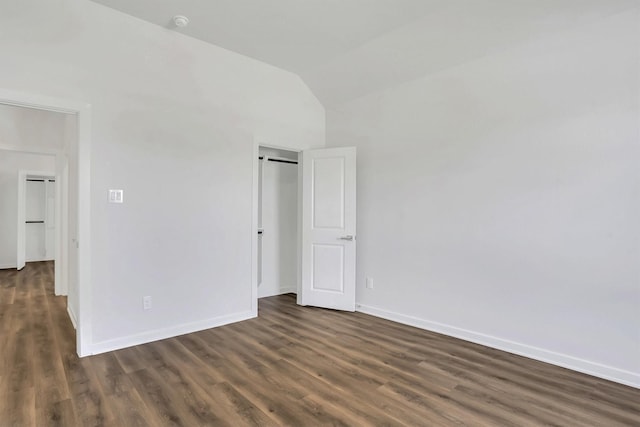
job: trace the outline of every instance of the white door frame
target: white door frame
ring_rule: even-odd
[[[18,270],[23,267],[26,260],[26,228],[25,224],[26,218],[26,180],[28,176],[41,176],[56,179],[56,190],[58,186],[59,177],[51,172],[27,170],[19,169],[18,174],[17,199],[17,245],[16,262]],[[56,233],[55,231],[56,240],[54,261],[59,267],[60,263],[59,245],[60,239],[58,229],[62,221],[60,217],[59,206],[56,197],[55,213]],[[61,292],[66,286],[62,282],[60,275],[59,268],[56,268],[54,281],[55,291],[55,295],[66,295],[66,293],[62,294]]]
[[[78,197],[78,239],[79,243],[78,254],[78,311],[76,321],[76,351],[80,357],[91,355],[92,335],[92,291],[91,282],[90,201],[90,172],[91,160],[90,156],[91,140],[91,105],[81,102],[7,90],[0,88],[0,103],[4,104],[55,112],[77,114],[77,121]],[[25,150],[20,147],[0,145],[4,149],[32,152],[42,154],[52,154],[59,155],[62,153],[43,150]]]
[[[253,149],[253,157],[252,161],[253,169],[252,198],[252,219],[251,242],[251,312],[254,317],[258,315],[258,271],[257,267],[258,257],[258,204],[259,182],[259,148],[262,147],[295,152],[300,155],[301,151],[300,149],[283,146],[279,146],[254,140]],[[298,168],[298,219],[297,260],[298,278],[297,289],[300,293],[300,280],[301,276],[300,269],[300,242],[301,190],[301,168]]]

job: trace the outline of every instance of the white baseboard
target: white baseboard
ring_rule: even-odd
[[[67,304],[67,311],[70,319],[75,330],[76,329],[77,331],[77,319],[75,314],[71,308],[69,304]]]
[[[526,357],[555,365],[640,389],[640,373],[636,373],[601,364],[540,348],[464,329],[440,323],[360,304],[356,304],[356,310],[360,312],[400,323],[461,339],[478,344]]]
[[[14,262],[12,263],[0,263],[0,269],[16,269],[17,267],[16,263]],[[30,260],[25,260],[25,263],[37,262],[48,261],[55,261],[52,259],[28,259]]]
[[[262,295],[259,294],[258,299],[263,298],[292,293],[298,294],[297,293],[297,286],[291,286],[287,287],[282,287],[278,289],[273,292]]]
[[[90,354],[94,355],[160,340],[212,328],[253,318],[257,316],[251,311],[248,311],[195,322],[186,323],[161,329],[154,330],[110,340],[94,343],[90,347]]]

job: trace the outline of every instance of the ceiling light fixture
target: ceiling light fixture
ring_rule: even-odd
[[[177,15],[173,17],[173,21],[176,27],[182,28],[187,26],[189,22],[189,19],[185,16],[181,15]]]

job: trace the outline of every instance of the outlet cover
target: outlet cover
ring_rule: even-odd
[[[110,189],[108,195],[108,199],[109,203],[123,203],[123,190],[121,189]]]

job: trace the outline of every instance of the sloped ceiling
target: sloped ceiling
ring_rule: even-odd
[[[296,73],[306,82],[325,106],[331,107],[473,59],[523,43],[531,38],[558,31],[638,5],[640,0],[267,0],[93,0],[99,3],[167,28],[174,29],[171,20],[177,14],[186,15],[190,20],[189,26],[178,30],[185,34]]]

